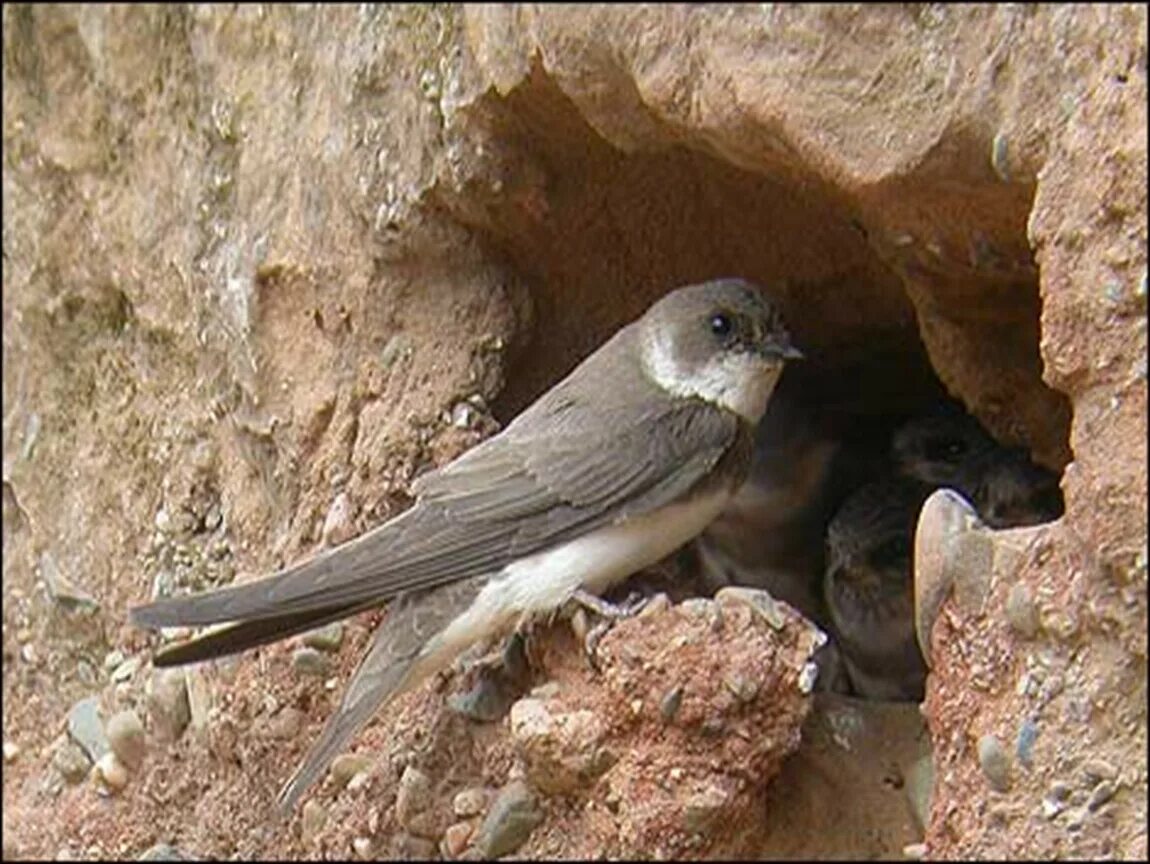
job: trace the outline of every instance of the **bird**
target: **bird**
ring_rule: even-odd
[[[252,648],[388,603],[386,615],[319,738],[281,790],[277,802],[281,814],[290,810],[358,731],[395,695],[413,688],[480,640],[494,639],[575,602],[602,603],[597,596],[632,573],[663,558],[704,529],[741,484],[750,464],[754,430],[787,361],[803,356],[792,341],[778,302],[744,279],[718,279],[672,290],[612,337],[499,432],[447,464],[415,479],[412,507],[361,536],[264,579],[196,595],[163,598],[130,610],[132,622],[147,628],[228,623],[154,655],[156,667],[195,662]]]
[[[713,591],[730,584],[767,590],[775,598],[787,603],[815,622],[821,618],[819,588],[823,566],[823,540],[835,477],[836,458],[841,451],[841,442],[817,426],[809,406],[784,381],[773,395],[755,435],[755,444],[748,478],[719,515],[693,543],[703,584]]]
[[[850,495],[831,520],[827,530],[827,559],[822,588],[834,638],[840,650],[842,661],[855,694],[870,699],[902,701],[923,699],[926,668],[917,643],[914,620],[912,549],[915,526],[920,507],[932,488],[927,484],[896,475],[869,482]]]
[[[969,501],[986,524],[997,529],[1030,526],[1055,520],[1064,514],[1064,501],[1056,474],[1034,463],[1024,450],[1000,445],[975,418],[953,403],[942,402],[917,415],[898,428],[892,438],[891,455],[899,474],[939,487],[953,488]]]

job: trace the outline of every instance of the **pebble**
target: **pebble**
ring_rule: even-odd
[[[106,733],[111,750],[125,766],[132,770],[138,769],[143,761],[146,749],[146,741],[143,723],[137,714],[131,710],[125,710],[114,715],[107,723]]]
[[[817,663],[809,661],[805,663],[799,674],[797,684],[799,691],[804,695],[808,695],[812,693],[818,681],[819,675],[819,667]]]
[[[362,789],[366,789],[371,783],[372,775],[369,770],[364,770],[354,774],[348,782],[346,787],[349,792],[356,792]]]
[[[140,855],[136,860],[141,861],[193,861],[198,860],[193,856],[176,847],[164,843],[160,843],[151,847]]]
[[[352,842],[352,846],[355,853],[359,858],[366,860],[372,857],[374,849],[374,844],[370,838],[361,836],[355,838]]]
[[[301,841],[309,846],[326,824],[328,817],[327,810],[315,800],[308,800],[303,807],[301,815]]]
[[[3,761],[6,763],[13,763],[20,754],[21,748],[17,744],[11,741],[5,740],[3,743]]]
[[[452,804],[453,813],[460,818],[466,818],[481,815],[486,809],[488,801],[488,791],[479,787],[472,787],[460,791],[454,796]]]
[[[74,785],[80,783],[87,777],[93,762],[79,745],[66,735],[57,740],[57,744],[53,752],[52,763],[67,783]]]
[[[733,671],[724,676],[723,684],[736,698],[740,703],[748,703],[754,700],[758,694],[759,688],[758,683],[738,672]]]
[[[113,670],[111,674],[111,679],[114,683],[118,683],[128,681],[138,670],[142,664],[142,659],[137,656],[126,659]]]
[[[345,753],[337,757],[333,761],[330,772],[336,787],[341,788],[348,785],[353,778],[362,772],[366,773],[372,763],[372,759],[369,755]]]
[[[1020,725],[1016,743],[1016,754],[1020,763],[1028,769],[1032,767],[1033,748],[1038,736],[1038,726],[1032,718],[1026,717]]]
[[[748,606],[765,621],[774,630],[781,630],[785,624],[786,617],[778,603],[767,591],[737,586],[729,586],[721,589],[717,592],[714,599],[718,603],[720,608],[729,605],[735,606],[742,605]]]
[[[687,800],[683,813],[683,824],[687,831],[694,833],[707,834],[721,822],[720,818],[726,809],[730,795],[718,786],[712,785],[701,792],[694,794]]]
[[[1042,799],[1041,806],[1044,817],[1048,820],[1052,820],[1065,809],[1066,804],[1062,801],[1047,796]]]
[[[985,734],[978,740],[978,757],[980,766],[991,787],[997,791],[1004,792],[1010,789],[1010,769],[1009,758],[997,737],[991,734]]]
[[[331,672],[331,662],[328,655],[312,647],[305,646],[296,649],[293,653],[291,659],[292,670],[297,674],[325,678]]]
[[[1087,807],[1079,807],[1070,811],[1066,821],[1065,826],[1068,831],[1076,831],[1081,830],[1085,823],[1088,815]]]
[[[341,647],[344,635],[344,623],[336,621],[303,635],[302,641],[304,645],[324,652],[334,653]]]
[[[517,701],[510,710],[511,741],[525,764],[528,777],[536,787],[547,793],[564,794],[585,785],[601,775],[615,762],[615,755],[602,744],[606,731],[604,725],[595,713],[588,709],[554,714],[542,701],[526,698]]]
[[[416,816],[428,809],[432,796],[432,784],[430,778],[420,770],[410,765],[404,770],[399,782],[395,806],[396,819],[403,828],[410,828]]]
[[[104,669],[110,672],[124,662],[124,656],[121,650],[115,649],[107,654],[103,662]]]
[[[1115,795],[1117,790],[1114,783],[1106,780],[1101,780],[1093,789],[1087,802],[1087,808],[1092,812],[1097,810],[1110,800]]]
[[[425,838],[402,832],[396,836],[395,845],[398,858],[406,860],[431,860],[435,858],[437,850],[434,842]]]
[[[664,722],[671,722],[678,712],[681,706],[683,694],[683,687],[677,685],[670,690],[662,697],[659,708],[660,714]]]
[[[321,532],[321,538],[326,546],[337,546],[349,540],[354,535],[354,526],[352,510],[350,500],[345,492],[341,492],[336,495],[326,515]]]
[[[1094,759],[1086,762],[1083,766],[1083,771],[1087,777],[1093,781],[1105,780],[1112,781],[1116,780],[1118,776],[1118,770],[1110,763],[1104,760],[1098,759]]]
[[[915,843],[905,845],[902,850],[903,858],[910,860],[922,860],[926,854],[926,847],[924,843]]]
[[[925,830],[929,820],[934,778],[934,768],[932,755],[928,753],[914,762],[905,772],[905,792],[913,814],[921,829]]]
[[[474,686],[465,692],[452,694],[447,701],[449,708],[461,716],[478,723],[490,723],[501,719],[506,713],[516,694],[498,669],[484,668],[479,671]]]
[[[99,697],[91,696],[77,702],[70,710],[67,723],[69,734],[87,754],[90,761],[95,762],[109,752],[109,745],[98,712]]]
[[[304,725],[304,717],[303,712],[289,705],[273,717],[268,727],[268,734],[273,738],[279,740],[287,740],[296,737]]]
[[[473,845],[481,856],[488,859],[498,858],[513,852],[523,844],[543,818],[535,795],[527,784],[520,780],[511,782],[501,790],[476,834]]]
[[[123,789],[128,783],[129,773],[126,767],[113,752],[108,752],[96,762],[93,771],[93,776],[96,781],[101,784],[109,791],[114,793]]]
[[[1016,583],[1011,589],[1007,597],[1005,610],[1008,622],[1015,632],[1027,639],[1033,638],[1038,632],[1040,625],[1040,618],[1031,591],[1025,583]]]
[[[151,726],[157,737],[164,741],[177,741],[189,724],[191,716],[185,669],[181,668],[165,668],[154,670],[147,692],[146,703]]]
[[[459,856],[467,846],[474,829],[471,823],[466,821],[460,821],[451,825],[446,829],[443,840],[442,847],[446,857],[455,858]]]

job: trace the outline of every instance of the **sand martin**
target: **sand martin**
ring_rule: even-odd
[[[920,653],[915,630],[912,567],[914,529],[920,508],[931,487],[906,478],[894,477],[869,483],[850,496],[831,521],[827,533],[827,559],[823,587],[825,601],[851,684],[858,695],[869,698],[892,700],[922,700],[926,668]]]
[[[162,599],[131,610],[132,621],[147,628],[232,623],[187,642],[162,649],[153,660],[159,666],[204,660],[275,641],[390,601],[385,619],[317,743],[278,796],[281,807],[287,810],[386,701],[444,668],[473,643],[503,634],[584,594],[595,596],[634,572],[656,562],[702,531],[741,484],[750,463],[754,431],[787,359],[798,357],[776,304],[749,282],[728,278],[671,291],[616,334],[497,434],[448,464],[417,479],[413,507],[358,538],[262,580],[197,595]]]
[[[945,403],[903,424],[893,436],[892,455],[899,473],[937,487],[953,488],[970,501],[984,522],[992,528],[1011,528],[1038,524],[1059,518],[1064,513],[1064,504],[1057,475],[1033,463],[1024,450],[1004,446],[995,441],[975,419],[956,405]]]

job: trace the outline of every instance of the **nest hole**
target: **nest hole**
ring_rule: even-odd
[[[528,284],[533,312],[532,334],[508,359],[506,385],[492,409],[505,424],[624,324],[669,290],[709,279],[736,275],[761,284],[780,302],[794,339],[807,358],[787,368],[776,395],[801,403],[820,429],[866,451],[884,453],[901,425],[946,401],[963,405],[1002,446],[1023,449],[1057,476],[1069,461],[1069,402],[1041,380],[1039,274],[1025,235],[1034,188],[1005,182],[990,170],[966,183],[940,179],[927,161],[921,172],[863,193],[837,188],[800,164],[735,165],[712,152],[702,136],[668,128],[664,147],[624,153],[606,141],[538,68],[523,86],[484,107],[508,166],[495,196],[480,188],[472,200],[455,200],[450,206]],[[921,776],[925,738],[921,719],[903,717],[896,724],[905,740],[888,767],[898,776]],[[868,854],[867,827],[842,828],[839,845],[774,850],[782,854]],[[789,794],[795,808],[811,802],[796,769],[785,773],[770,791],[775,806]],[[887,785],[897,821],[910,819],[902,781]],[[821,529],[850,490],[846,489],[825,510]],[[843,768],[841,785],[862,782],[855,769]],[[838,813],[845,826],[863,816]],[[859,807],[885,806],[861,796]]]

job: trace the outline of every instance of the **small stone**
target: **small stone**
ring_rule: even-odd
[[[1003,183],[1011,182],[1011,174],[1009,169],[1008,150],[1008,138],[1004,132],[1000,131],[994,135],[991,150],[991,164],[995,173]]]
[[[1106,780],[1101,780],[1093,789],[1087,802],[1087,808],[1092,812],[1097,810],[1113,798],[1117,790],[1114,783]]]
[[[110,672],[119,666],[125,659],[122,651],[117,649],[109,652],[105,657],[103,663],[103,668]]]
[[[781,630],[785,624],[786,617],[779,604],[769,592],[763,590],[737,586],[730,586],[719,589],[714,598],[721,608],[725,606],[748,606],[774,630]]]
[[[1088,812],[1086,807],[1079,807],[1069,811],[1065,824],[1067,830],[1073,832],[1081,830],[1087,820]]]
[[[642,619],[648,617],[653,617],[664,612],[670,608],[670,599],[666,593],[660,592],[649,599],[640,611],[636,615],[636,619]]]
[[[302,639],[304,645],[316,650],[331,653],[338,651],[341,646],[344,635],[344,623],[336,621],[305,634]]]
[[[1065,809],[1065,802],[1047,796],[1042,799],[1041,806],[1044,817],[1048,820],[1052,820]]]
[[[358,857],[365,860],[371,858],[374,848],[374,844],[370,838],[361,836],[355,838],[352,842],[353,850]]]
[[[1005,609],[1008,622],[1015,632],[1027,639],[1032,639],[1038,633],[1040,626],[1040,617],[1031,592],[1026,583],[1015,583],[1007,597]]]
[[[345,492],[340,492],[335,497],[325,517],[325,521],[321,530],[321,538],[326,546],[337,546],[352,538],[354,531],[354,525],[350,500]]]
[[[333,761],[330,771],[333,781],[337,788],[342,788],[348,785],[356,775],[369,769],[372,763],[371,757],[363,754],[344,753],[337,757]]]
[[[144,852],[138,860],[161,861],[198,861],[205,860],[181,848],[167,843],[157,843]]]
[[[559,682],[551,680],[537,686],[530,691],[529,697],[544,701],[556,697],[560,692],[561,688]]]
[[[554,713],[540,700],[525,698],[517,701],[510,711],[511,739],[526,767],[527,775],[536,787],[547,793],[563,794],[591,782],[607,770],[616,761],[613,753],[602,745],[606,729],[597,715],[588,710]]]
[[[759,688],[756,682],[738,672],[732,672],[724,676],[723,684],[736,698],[740,703],[749,703],[757,696]]]
[[[92,696],[81,700],[74,705],[68,716],[68,734],[85,750],[91,762],[96,762],[109,751],[109,745],[98,712],[98,697]]]
[[[293,653],[291,659],[292,671],[298,674],[324,678],[331,672],[331,662],[328,655],[314,648],[305,646],[296,649]]]
[[[466,821],[460,821],[451,825],[446,829],[443,840],[443,849],[447,857],[456,858],[464,851],[474,830],[472,824]]]
[[[985,734],[978,740],[978,757],[980,766],[991,787],[997,791],[1004,792],[1010,788],[1010,769],[1009,758],[997,737],[991,734]]]
[[[910,860],[921,860],[925,857],[926,851],[926,847],[924,843],[914,843],[905,845],[902,850],[904,858]]]
[[[437,849],[434,842],[424,838],[402,832],[395,837],[395,845],[397,857],[406,860],[433,860],[436,856]]]
[[[15,761],[20,754],[21,748],[14,742],[6,740],[3,743],[3,761],[6,763],[11,763]]]
[[[730,796],[727,792],[715,785],[711,785],[702,791],[693,795],[687,800],[683,814],[683,823],[686,830],[692,833],[706,834],[721,822],[721,817],[726,809]]]
[[[315,800],[308,800],[303,807],[301,815],[301,839],[303,843],[309,845],[313,842],[325,825],[328,817],[327,810]]]
[[[108,752],[97,761],[93,769],[93,778],[109,791],[114,793],[122,790],[127,785],[129,778],[129,773],[127,768],[114,753]]]
[[[480,815],[486,810],[489,796],[487,790],[479,787],[472,787],[460,791],[454,796],[452,804],[453,813],[460,818],[466,818]]]
[[[133,710],[126,710],[118,713],[109,720],[106,727],[106,734],[111,749],[123,764],[132,770],[137,770],[143,762],[146,749],[146,740],[143,722]]]
[[[667,723],[671,722],[678,712],[681,706],[683,694],[683,687],[677,685],[670,690],[661,698],[659,711],[662,718]]]
[[[1088,778],[1095,782],[1102,780],[1115,781],[1118,776],[1118,770],[1111,764],[1104,760],[1098,759],[1094,759],[1086,762],[1083,766],[1083,771]]]
[[[797,684],[799,691],[804,695],[808,695],[813,692],[819,678],[819,666],[816,662],[808,661],[804,665],[799,674]]]
[[[177,740],[188,726],[191,716],[185,670],[181,667],[156,669],[149,683],[146,699],[147,708],[152,729],[160,740],[169,742]]]
[[[432,794],[432,784],[430,778],[420,770],[410,765],[404,770],[399,782],[395,806],[396,821],[405,828],[410,828],[415,817],[427,810],[431,802]]]
[[[198,860],[193,856],[174,846],[164,843],[160,843],[151,847],[140,855],[136,860],[141,861],[193,861]]]
[[[1019,729],[1016,744],[1016,754],[1020,763],[1028,769],[1032,767],[1033,747],[1038,736],[1038,727],[1035,721],[1030,717],[1023,719]]]
[[[115,683],[125,682],[131,679],[142,665],[142,660],[139,656],[128,658],[115,668],[111,674],[111,680]]]
[[[80,745],[66,735],[58,739],[53,751],[52,764],[57,770],[67,783],[74,785],[83,781],[88,775],[92,766],[92,761]]]
[[[527,840],[533,830],[543,819],[535,795],[523,780],[515,780],[501,790],[476,834],[473,846],[482,857],[489,859],[501,857],[515,851]]]
[[[270,737],[279,740],[288,740],[296,737],[304,725],[304,716],[302,711],[289,705],[273,717],[268,725],[268,733]]]
[[[365,788],[370,784],[372,776],[369,770],[362,770],[353,775],[347,784],[347,790],[353,793]]]
[[[904,789],[913,814],[920,828],[924,831],[929,822],[934,776],[934,768],[932,755],[928,753],[917,760],[905,772],[905,782]]]

